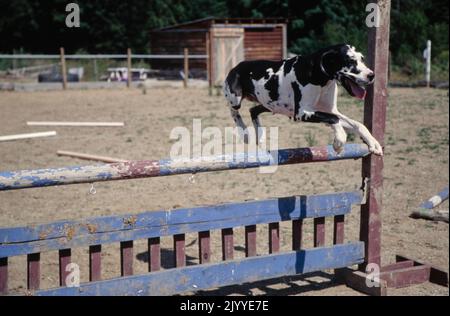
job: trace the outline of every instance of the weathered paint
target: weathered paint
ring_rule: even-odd
[[[101,245],[93,245],[89,247],[89,281],[97,281],[101,280]]]
[[[203,290],[216,287],[258,281],[278,277],[308,273],[328,269],[346,267],[363,261],[364,251],[363,243],[356,242],[346,244],[284,253],[253,257],[238,260],[226,261],[218,263],[197,265],[151,273],[83,284],[79,287],[66,287],[47,290],[36,291],[34,295],[55,295],[59,296],[78,295],[90,296],[95,295],[134,295],[138,296],[151,295],[169,295],[191,291]]]
[[[380,9],[380,13],[379,17],[380,23],[379,27],[373,27],[368,29],[368,35],[367,64],[376,74],[373,84],[368,87],[364,108],[364,124],[369,130],[373,136],[381,145],[384,149],[385,124],[386,120],[386,111],[388,100],[388,70],[389,48],[390,14],[391,0],[371,0],[370,3],[376,3]],[[363,272],[367,263],[381,264],[381,217],[383,186],[383,157],[374,155],[369,156],[364,157],[362,165],[362,179],[369,179],[367,190],[367,200],[365,204],[361,206],[360,233],[360,240],[365,241],[365,263],[359,267]]]
[[[185,209],[149,212],[118,216],[99,217],[77,221],[63,221],[46,224],[0,229],[0,258],[37,252],[124,241],[181,234],[185,233],[252,225],[290,220],[341,215],[350,212],[352,204],[360,204],[362,196],[361,191],[342,193],[306,196],[296,196],[257,201],[251,201]]]
[[[420,205],[420,208],[431,209],[437,206],[443,202],[448,199],[449,195],[449,188],[447,187],[440,192],[426,201]]]
[[[226,170],[254,168],[263,166],[284,165],[303,163],[362,158],[369,155],[367,146],[363,144],[346,144],[342,153],[338,154],[333,150],[332,146],[286,149],[269,152],[251,153],[238,153],[231,155],[222,155],[192,159],[174,159],[132,161],[108,164],[103,164],[57,168],[0,172],[0,191],[37,187],[41,187],[82,183],[152,177]]]

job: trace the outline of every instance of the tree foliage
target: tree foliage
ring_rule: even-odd
[[[66,28],[65,24],[67,0],[46,0],[40,1],[12,0],[0,0],[0,52],[7,53],[19,50],[29,53],[56,53],[59,47],[64,46],[68,52],[111,53],[123,52],[129,46],[136,52],[145,53],[150,51],[149,42],[150,30],[156,28],[209,16],[224,17],[283,17],[289,19],[288,35],[289,41],[289,50],[294,53],[307,53],[324,46],[339,42],[348,42],[363,50],[366,46],[365,1],[355,0],[206,0],[104,0],[100,1],[84,0],[77,1],[81,11],[81,28]],[[440,58],[448,64],[448,0],[392,0],[391,27],[391,51],[395,64],[407,64],[409,60],[420,58],[427,39],[432,39],[435,58]]]

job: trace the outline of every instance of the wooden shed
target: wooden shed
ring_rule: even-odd
[[[189,48],[189,55],[206,55],[211,52],[210,59],[191,59],[189,63],[192,72],[208,78],[213,86],[220,86],[229,70],[243,60],[253,60],[260,59],[279,60],[287,57],[287,20],[282,18],[251,19],[247,18],[210,18],[202,19],[158,29],[151,32],[151,50],[153,54],[183,54],[184,48]],[[164,59],[152,64],[153,68],[160,69],[171,69],[181,68],[182,61]]]

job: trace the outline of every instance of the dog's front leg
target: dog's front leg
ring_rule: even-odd
[[[333,147],[337,154],[341,153],[346,142],[347,138],[347,134],[344,129],[344,128],[340,122],[339,123],[333,124],[330,125],[332,129],[334,132],[334,136]]]
[[[349,118],[339,113],[337,115],[340,121],[343,128],[349,131],[359,135],[362,139],[368,146],[371,153],[382,156],[383,154],[383,150],[381,146],[378,141],[374,138],[367,128],[361,123],[355,120]]]

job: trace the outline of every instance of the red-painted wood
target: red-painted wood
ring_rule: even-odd
[[[210,246],[210,232],[208,231],[202,231],[204,232],[199,232],[198,236],[199,240],[199,260],[200,264],[210,262],[211,251]]]
[[[30,290],[35,290],[39,289],[40,285],[40,253],[35,253],[33,254],[28,254],[27,257],[27,288]]]
[[[174,235],[173,239],[174,243],[174,248],[175,254],[174,259],[175,257],[175,266],[178,267],[182,267],[186,265],[185,243],[185,234],[177,234],[179,235]]]
[[[364,124],[381,145],[384,149],[384,140],[386,116],[386,110],[388,99],[388,75],[390,15],[390,1],[379,1],[373,1],[381,7],[379,19],[380,23],[378,27],[372,27],[368,29],[367,65],[375,72],[376,76],[373,84],[368,86],[364,109]],[[362,179],[369,178],[366,194],[367,198],[366,203],[361,205],[360,234],[360,240],[365,243],[365,262],[358,267],[363,271],[368,263],[374,263],[380,266],[381,234],[381,217],[383,185],[383,157],[377,156],[373,154],[363,158],[362,167]]]
[[[149,266],[149,272],[156,271],[160,270],[161,264],[160,238],[159,237],[155,237],[153,238],[149,238],[148,241]]]
[[[120,243],[121,263],[121,276],[125,276],[132,275],[133,273],[133,241],[125,241]]]
[[[89,247],[89,281],[97,281],[101,280],[101,245],[93,245]]]
[[[245,226],[245,253],[246,257],[256,256],[257,253],[256,248],[256,225],[248,225],[250,226]]]
[[[67,265],[71,263],[71,249],[63,249],[59,250],[59,282],[60,286],[66,286],[66,278],[70,271],[66,271],[66,269]]]
[[[8,290],[8,258],[0,258],[0,295],[7,294]]]
[[[269,223],[269,228],[268,226],[269,232],[269,253],[274,253],[279,252],[280,246],[279,227],[279,223]]]
[[[334,217],[334,221],[333,238],[333,244],[340,244],[344,243],[344,237],[345,239],[344,230],[345,219],[344,215],[338,215]]]
[[[221,234],[222,232],[222,260],[232,260],[234,257],[234,246],[233,233],[233,229],[231,228],[225,228],[227,229],[222,229]]]
[[[302,245],[302,231],[303,221],[301,220],[293,220],[292,223],[292,250],[300,250]]]
[[[323,217],[319,218],[314,218],[314,247],[320,247],[325,245],[325,219],[326,218]]]

